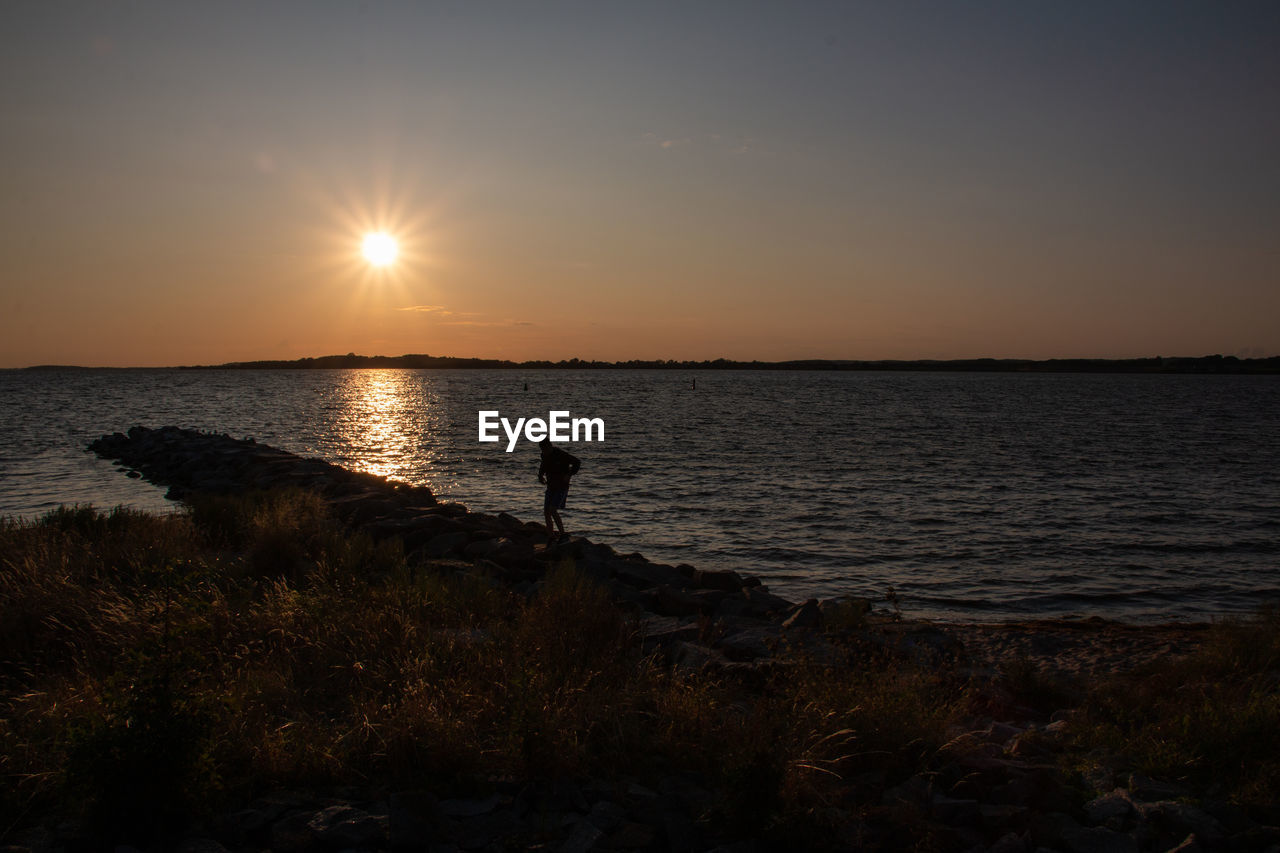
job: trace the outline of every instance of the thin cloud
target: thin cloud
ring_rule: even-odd
[[[444,306],[432,305],[416,305],[397,308],[396,311],[401,311],[438,314],[442,316],[452,316],[454,312],[447,310]]]
[[[508,319],[494,321],[488,320],[450,320],[444,322],[440,325],[453,326],[480,327],[502,327],[525,326],[537,325],[533,322]]]
[[[691,145],[693,141],[692,137],[670,138],[665,138],[651,132],[647,132],[642,137],[642,142],[646,145],[654,145],[665,150],[671,150],[680,147]]]
[[[685,147],[696,146],[703,150],[727,153],[733,155],[758,154],[767,154],[772,153],[755,137],[740,135],[728,135],[716,133],[697,136],[671,137],[646,131],[641,138],[642,144],[657,147],[668,151]]]
[[[482,318],[483,314],[476,312],[456,312],[439,305],[416,305],[401,307],[394,310],[426,314],[438,319],[437,326],[493,327],[532,326],[533,322],[513,319],[489,320],[471,318]]]

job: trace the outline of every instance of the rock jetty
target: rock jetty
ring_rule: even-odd
[[[545,526],[537,522],[524,522],[511,515],[473,512],[460,503],[438,501],[430,489],[344,468],[322,460],[306,458],[247,439],[169,426],[153,429],[137,426],[124,433],[108,434],[90,443],[88,450],[119,463],[132,475],[168,488],[169,499],[188,500],[201,494],[288,488],[311,490],[325,499],[338,519],[376,539],[400,538],[409,563],[474,575],[530,595],[550,564],[571,560],[579,571],[604,585],[619,604],[637,615],[647,649],[659,649],[677,666],[720,670],[749,676],[766,666],[780,644],[809,636],[833,613],[844,619],[870,609],[866,601],[847,599],[794,603],[771,593],[760,579],[731,570],[705,570],[653,562],[636,553],[622,554],[610,546],[581,537],[547,546]],[[699,625],[713,620],[720,628],[709,635]],[[946,642],[940,633],[930,638],[934,644]]]

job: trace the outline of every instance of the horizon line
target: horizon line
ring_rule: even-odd
[[[381,355],[368,356],[350,352],[346,354],[232,361],[216,364],[164,365],[88,365],[45,363],[2,369],[9,370],[185,370],[246,369],[395,369],[396,365],[331,364],[335,362],[393,362],[411,360],[422,362],[459,362],[470,368],[509,369],[563,369],[567,367],[594,369],[753,369],[821,369],[844,370],[925,367],[949,367],[956,369],[987,367],[1083,366],[1144,368],[1150,370],[1188,365],[1257,366],[1280,360],[1280,356],[1242,356],[1228,355],[1108,357],[1074,356],[1039,359],[1016,357],[853,359],[845,358],[804,358],[761,361],[723,358],[707,359],[645,359],[609,360],[572,358],[559,360],[543,359],[516,360],[477,356],[458,356],[409,353],[395,356]],[[448,365],[422,363],[400,367],[404,369],[448,369]]]

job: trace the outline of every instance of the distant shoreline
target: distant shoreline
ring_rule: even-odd
[[[513,369],[532,370],[589,369],[878,371],[922,372],[1085,373],[1170,374],[1280,374],[1280,356],[1242,359],[1234,356],[1166,357],[1123,359],[1102,359],[1080,358],[1039,360],[1025,359],[879,360],[838,360],[740,361],[723,359],[696,361],[653,360],[597,361],[574,359],[557,361],[539,360],[516,362],[507,360],[410,354],[398,356],[367,356],[348,354],[289,360],[264,360],[150,369],[204,370],[307,369]],[[35,365],[24,370],[117,370],[126,368],[61,365]]]

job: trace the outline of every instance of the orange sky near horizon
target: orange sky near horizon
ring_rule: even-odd
[[[0,41],[3,191],[0,195],[0,365],[168,366],[348,353],[531,359],[857,359],[1123,357],[1280,354],[1280,165],[1280,121],[1275,110],[1277,12],[1181,7],[1156,20],[1098,2],[1051,9],[980,3],[987,14],[843,9],[729,7],[590,10],[551,4],[545,11],[355,7],[71,4],[20,4]],[[373,229],[396,236],[402,256],[381,270],[361,258],[361,237]]]

